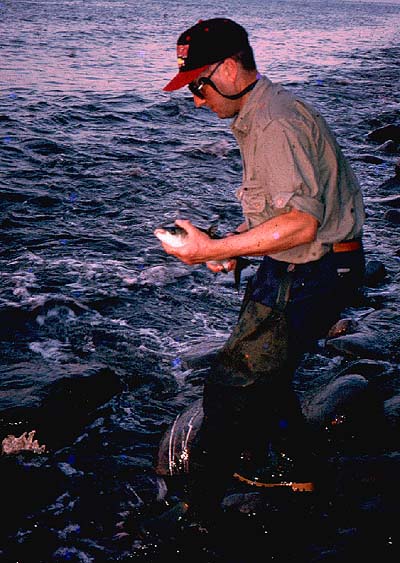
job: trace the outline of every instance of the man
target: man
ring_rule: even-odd
[[[245,221],[236,230],[234,235],[219,239],[211,239],[187,220],[177,220],[176,224],[187,231],[186,245],[176,248],[163,243],[164,250],[187,264],[206,263],[214,273],[223,268],[214,262],[229,259],[229,269],[234,269],[237,256],[264,256],[260,266],[247,288],[238,323],[214,363],[204,387],[203,403],[204,419],[191,454],[190,482],[187,503],[191,517],[206,521],[218,509],[228,481],[237,468],[239,457],[244,450],[251,451],[254,459],[262,461],[269,444],[280,442],[291,462],[292,473],[282,478],[312,487],[317,471],[310,462],[310,447],[299,403],[292,387],[293,374],[301,359],[329,329],[352,299],[363,278],[364,262],[361,237],[364,220],[364,208],[360,187],[332,133],[319,113],[279,85],[258,73],[247,33],[243,27],[226,18],[213,18],[198,23],[180,35],[177,46],[179,72],[163,89],[169,92],[188,85],[196,108],[207,107],[222,119],[233,118],[231,126],[240,148],[243,164],[243,179],[237,195],[241,203]]]

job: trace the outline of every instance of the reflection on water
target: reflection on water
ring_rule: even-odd
[[[130,90],[140,93],[160,92],[162,87],[175,71],[175,40],[185,26],[191,26],[210,9],[200,7],[193,1],[185,2],[185,7],[163,2],[145,2],[141,5],[129,2],[92,1],[87,3],[77,0],[60,4],[55,2],[22,2],[5,4],[0,7],[5,22],[13,31],[3,38],[2,76],[0,80],[7,89],[26,88],[49,92],[76,92],[84,90],[102,92],[125,92]],[[400,8],[385,6],[375,9],[372,16],[367,4],[350,2],[336,6],[336,2],[301,2],[301,11],[297,2],[270,1],[261,11],[258,2],[250,1],[245,16],[237,0],[230,4],[229,17],[240,14],[239,21],[247,28],[257,55],[259,69],[275,80],[285,81],[304,80],[319,67],[347,65],[352,51],[372,48],[393,40],[398,29]]]

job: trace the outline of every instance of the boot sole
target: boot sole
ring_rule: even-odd
[[[314,483],[310,482],[291,482],[293,481],[286,482],[270,483],[266,483],[249,479],[235,472],[233,477],[249,485],[264,488],[289,487],[295,492],[314,492]]]

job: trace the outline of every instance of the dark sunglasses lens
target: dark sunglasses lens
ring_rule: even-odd
[[[201,99],[204,99],[204,97],[201,91],[198,86],[199,86],[196,82],[192,82],[190,83],[189,83],[188,87],[191,93]]]

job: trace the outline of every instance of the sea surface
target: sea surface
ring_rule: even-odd
[[[228,124],[206,110],[196,110],[188,90],[168,94],[161,89],[176,72],[175,45],[179,33],[203,18],[228,16],[247,27],[260,72],[287,86],[321,109],[354,167],[363,188],[368,214],[364,240],[369,260],[381,260],[389,271],[398,272],[399,260],[394,251],[399,232],[382,222],[382,214],[373,203],[383,182],[393,176],[394,154],[375,161],[364,156],[377,150],[366,137],[371,129],[396,122],[399,114],[400,4],[379,2],[259,0],[220,2],[130,0],[1,0],[0,9],[0,436],[37,430],[36,439],[47,446],[47,453],[2,460],[2,486],[10,496],[2,508],[3,529],[0,550],[2,561],[34,563],[151,560],[158,548],[139,540],[128,545],[115,539],[119,522],[143,511],[163,495],[162,484],[154,475],[153,464],[161,434],[178,413],[200,395],[204,365],[189,363],[195,349],[205,353],[226,339],[237,317],[245,284],[236,292],[232,274],[215,276],[203,266],[189,267],[166,255],[152,232],[156,226],[186,217],[203,228],[216,223],[222,234],[241,222],[241,210],[233,195],[241,180],[241,158]],[[313,360],[313,369],[330,369],[326,360]],[[233,561],[208,554],[206,561]],[[70,381],[90,382],[76,388]],[[396,288],[389,283],[385,290],[392,294]]]

